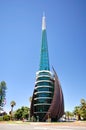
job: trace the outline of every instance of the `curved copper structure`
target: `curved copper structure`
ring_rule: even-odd
[[[64,113],[64,101],[63,94],[60,83],[59,82],[58,76],[57,75],[54,69],[53,68],[55,78],[54,83],[54,92],[52,101],[50,106],[48,110],[45,114],[41,121],[45,121],[50,117],[52,121],[56,121],[61,118]],[[34,108],[34,100],[35,94],[34,96],[35,88],[34,90],[32,99],[30,112],[30,116],[36,116],[34,112],[35,111]]]
[[[53,67],[54,74],[55,76],[54,89],[54,93],[52,102],[50,107],[48,111],[43,120],[45,120],[49,117],[48,116],[54,121],[60,119],[64,113],[64,101],[63,94],[60,83],[59,82],[58,76],[57,75]]]

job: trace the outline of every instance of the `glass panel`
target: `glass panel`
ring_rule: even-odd
[[[46,103],[50,104],[52,99],[38,99],[34,101],[36,103],[34,104]]]
[[[37,81],[40,80],[50,80],[50,77],[39,77],[37,80]]]
[[[48,51],[47,41],[46,30],[43,30],[42,35],[42,44],[41,49],[40,62],[40,66],[39,70],[50,70],[49,65]]]
[[[35,106],[35,112],[47,112],[49,108],[49,106],[48,105],[44,106],[46,105],[41,105],[39,106]]]
[[[52,86],[53,84],[53,82],[38,82],[36,86]]]
[[[35,96],[38,97],[52,97],[52,93],[39,93]]]

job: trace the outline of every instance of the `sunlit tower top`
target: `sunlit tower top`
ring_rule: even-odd
[[[40,61],[40,66],[39,71],[44,70],[48,70],[49,72],[50,68],[49,63],[48,48],[47,41],[46,26],[46,20],[45,15],[43,15],[42,20],[42,43],[41,48]]]

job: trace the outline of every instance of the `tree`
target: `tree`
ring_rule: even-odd
[[[15,101],[11,101],[10,106],[11,104],[11,111],[13,111],[13,107],[17,104],[16,103]]]
[[[14,118],[17,120],[21,120],[22,118],[22,111],[19,107],[19,109],[15,111]]]
[[[11,107],[11,119],[13,115],[13,108],[16,104],[16,102],[15,101],[11,101],[10,103]]]
[[[73,112],[67,111],[66,110],[65,115],[67,120],[69,120],[74,116]]]
[[[28,109],[30,108],[26,107],[22,106],[22,107],[15,111],[15,112],[14,116],[16,120],[28,119]]]
[[[73,113],[78,117],[78,120],[81,120],[81,115],[80,106],[75,106]]]
[[[85,99],[81,99],[80,103],[81,101],[81,104],[80,105],[75,107],[74,110],[74,114],[77,115],[79,121],[80,119],[81,121],[81,117],[83,120],[86,120],[86,100]]]
[[[86,120],[86,100],[85,99],[81,99],[80,109],[81,111],[81,117],[84,119],[82,120]]]
[[[86,105],[86,100],[85,99],[81,99],[81,104],[82,106]]]
[[[2,81],[0,84],[0,109],[2,109],[6,102],[6,97],[5,99],[6,95],[6,89],[7,89],[5,81]]]

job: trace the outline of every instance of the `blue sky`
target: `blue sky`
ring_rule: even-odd
[[[75,105],[80,105],[80,99],[82,98],[86,99],[86,1],[84,0],[0,0],[0,82],[4,80],[7,84],[6,104],[4,108],[7,112],[10,111],[10,103],[13,99],[16,103],[16,106],[14,107],[14,111],[22,106],[29,106],[29,98],[32,94],[34,89],[35,79],[35,75],[39,68],[41,41],[42,29],[41,31],[42,17],[44,11],[46,16],[47,32],[48,46],[49,54],[49,58],[51,70],[52,72],[52,66],[54,66],[59,78],[62,88],[64,94],[65,110],[73,111]]]

